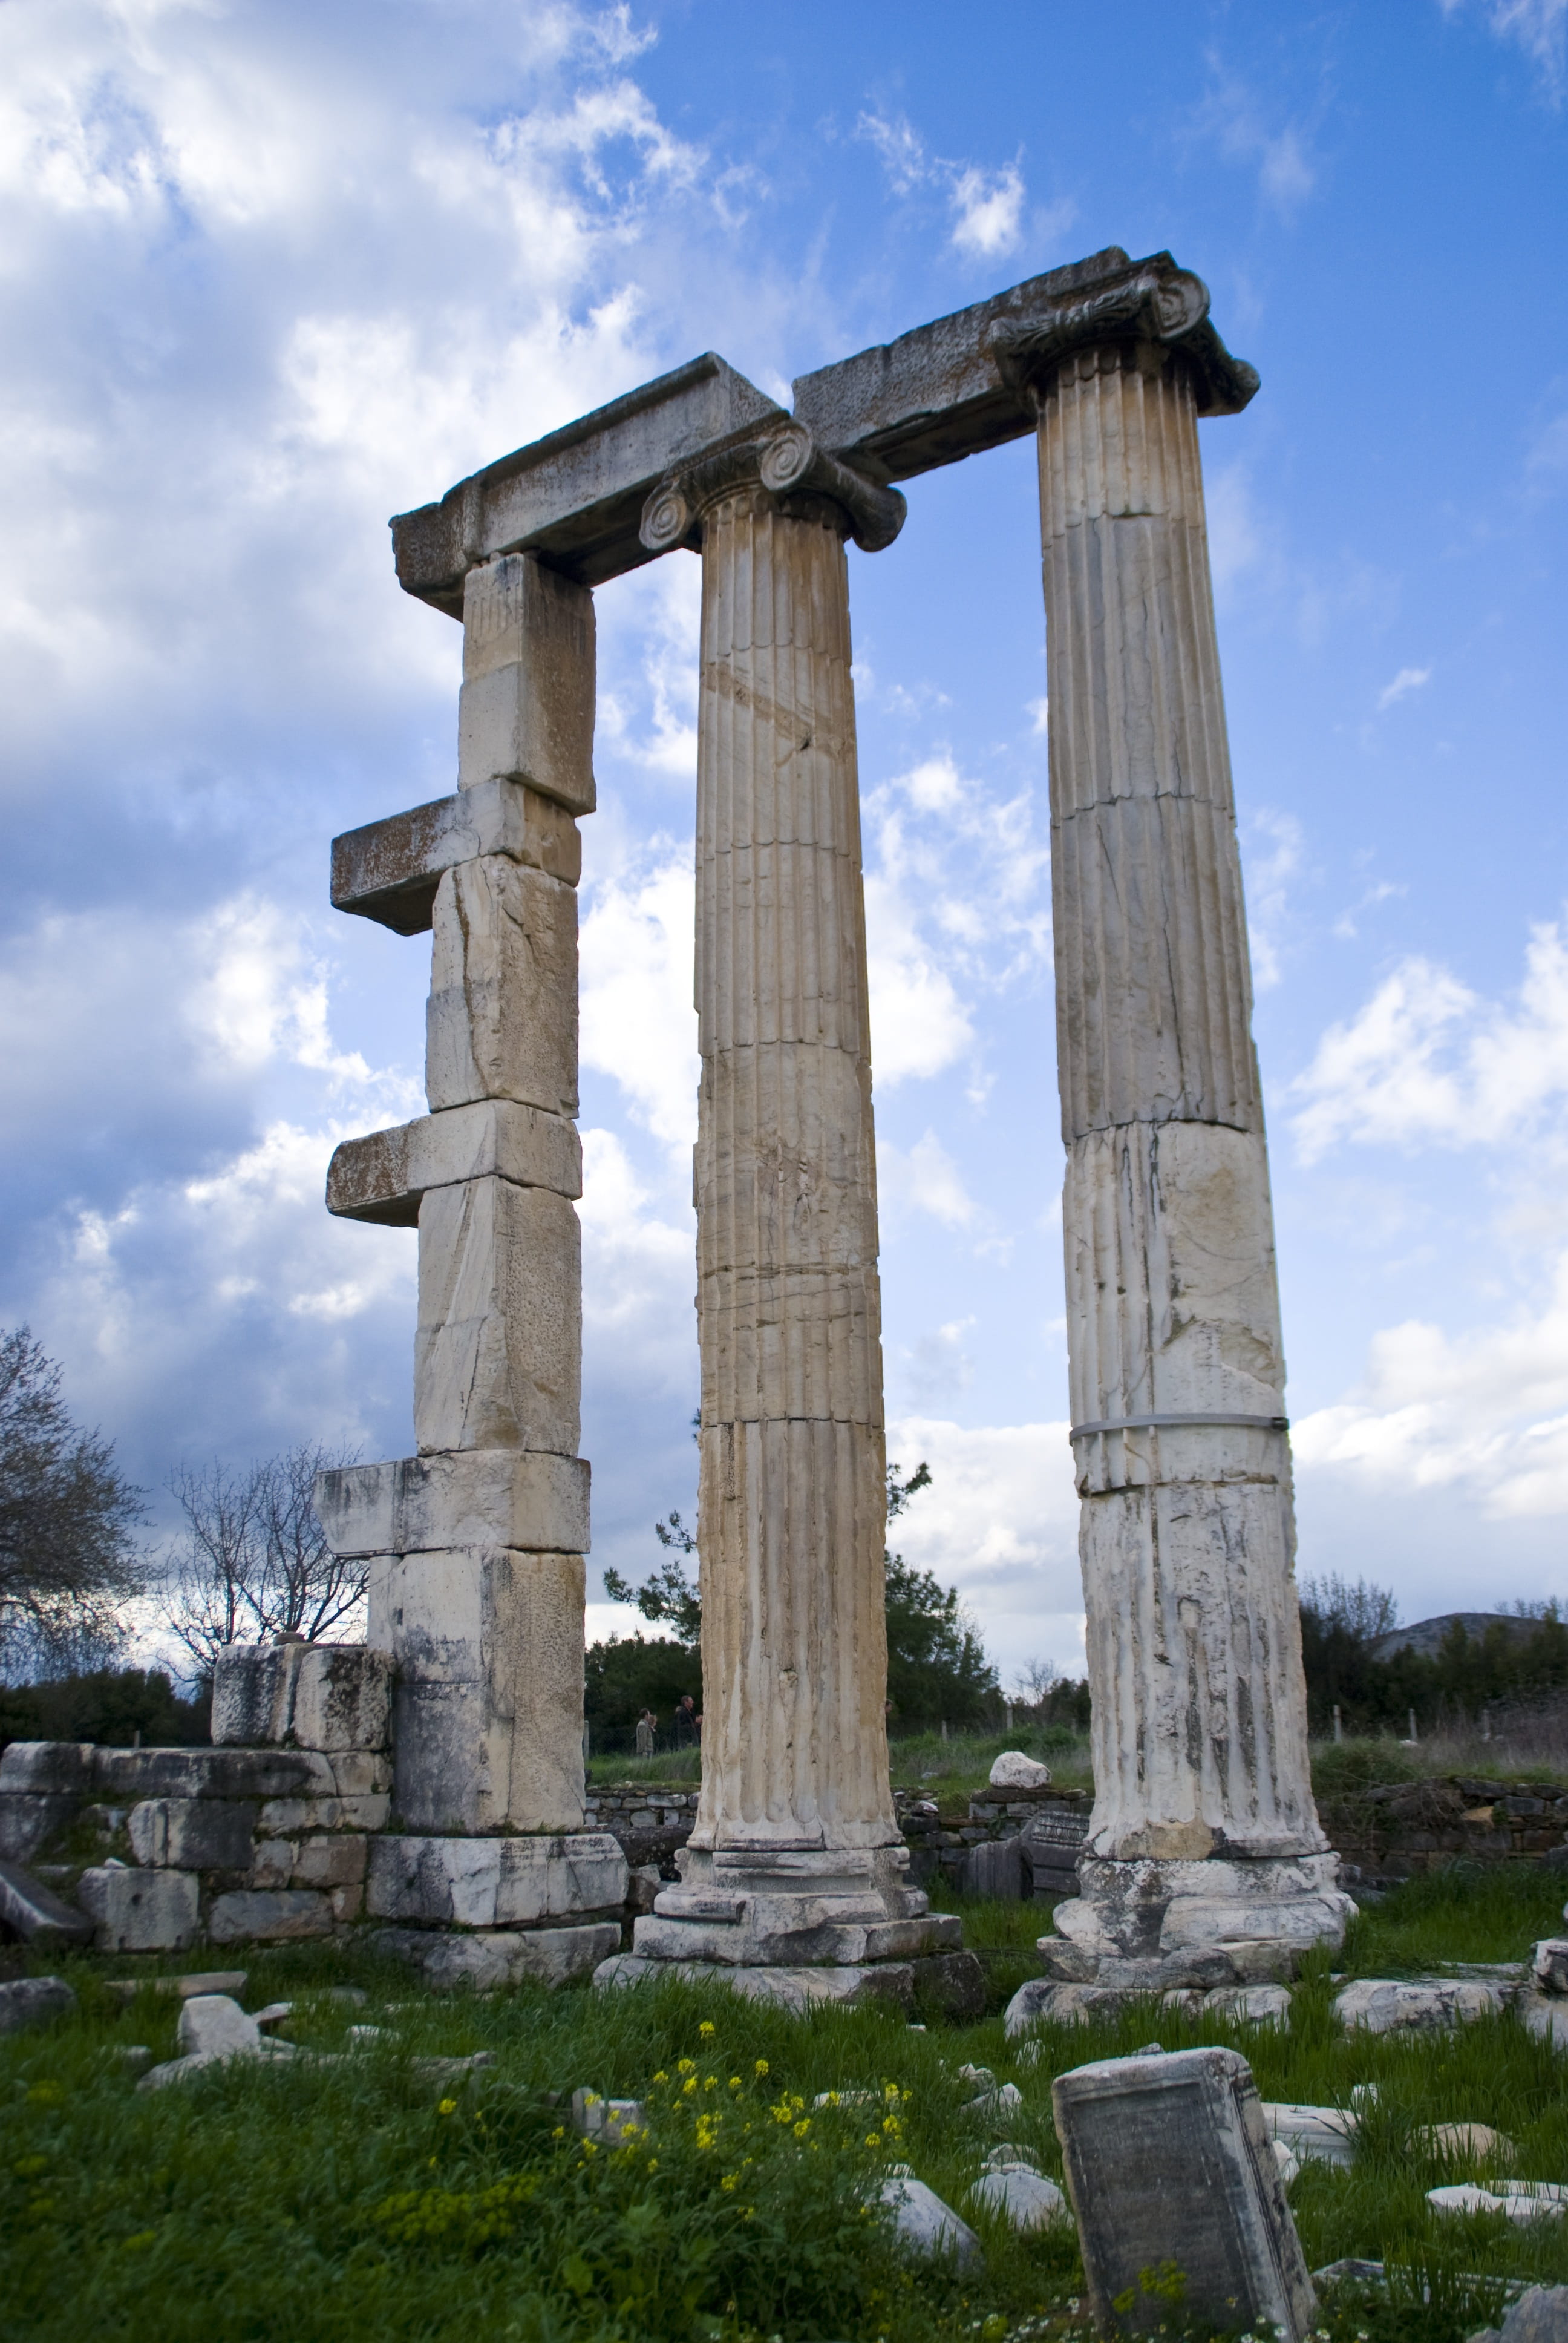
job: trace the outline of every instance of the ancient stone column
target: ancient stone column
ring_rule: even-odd
[[[1035,375],[1047,619],[1059,1079],[1068,1160],[1063,1202],[1070,1390],[1093,1716],[1096,1795],[1079,1901],[1059,1908],[1055,1975],[1085,1981],[1224,1983],[1284,1972],[1304,1944],[1340,1935],[1349,1908],[1312,1801],[1293,1557],[1291,1472],[1267,1157],[1251,1024],[1248,948],[1211,587],[1197,428],[1199,373],[1182,347],[1139,327],[1137,315],[1096,339],[1061,332]]]
[[[635,1931],[637,1956],[742,1964],[861,1964],[910,1953],[951,1936],[924,1917],[927,1898],[904,1885],[908,1860],[891,1804],[885,1727],[885,1481],[875,1175],[857,763],[844,537],[886,544],[902,519],[902,500],[822,463],[807,435],[788,424],[668,483],[644,517],[645,543],[699,542],[703,567],[699,732],[696,988],[702,1068],[695,1172],[701,1372],[699,1536],[704,1700],[702,1795],[678,1889],[666,1889]]]

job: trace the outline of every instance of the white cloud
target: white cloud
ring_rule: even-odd
[[[892,1540],[909,1562],[957,1586],[981,1625],[989,1651],[1007,1676],[1025,1659],[1045,1647],[1076,1673],[1082,1668],[1081,1588],[1077,1554],[1078,1506],[1065,1423],[967,1427],[946,1418],[911,1414],[896,1417],[889,1425],[887,1452],[909,1471],[921,1459],[930,1463],[934,1480],[894,1525]]]
[[[692,999],[695,885],[689,849],[679,854],[657,839],[637,866],[592,887],[582,922],[580,950],[580,1050],[583,1062],[614,1077],[627,1095],[636,1118],[672,1151],[689,1149],[696,1136],[698,1078],[697,1022]]]
[[[1382,712],[1412,691],[1419,689],[1430,681],[1432,670],[1430,667],[1421,669],[1406,667],[1402,669],[1380,693],[1377,701],[1378,711]]]
[[[1009,165],[991,174],[972,166],[961,171],[953,187],[950,199],[956,216],[951,240],[958,250],[994,257],[1016,249],[1020,238],[1020,218],[1025,192],[1023,181],[1015,165]]]
[[[1266,104],[1241,79],[1222,74],[1215,58],[1210,57],[1216,82],[1195,117],[1198,136],[1214,140],[1224,157],[1256,166],[1260,190],[1268,203],[1286,219],[1292,219],[1317,187],[1317,172],[1308,149],[1307,134],[1300,123],[1271,123]]]
[[[974,1224],[978,1208],[965,1188],[960,1170],[930,1128],[907,1153],[885,1140],[878,1144],[878,1182],[879,1201],[887,1210],[905,1209],[926,1213],[948,1227],[961,1228]]]
[[[1509,1146],[1549,1111],[1560,1113],[1568,1091],[1568,947],[1556,922],[1532,928],[1523,979],[1512,1003],[1486,1002],[1442,967],[1416,957],[1402,960],[1355,1017],[1324,1033],[1310,1067],[1290,1085],[1290,1095],[1303,1101],[1292,1120],[1302,1161],[1312,1162],[1342,1141],[1411,1148],[1432,1142],[1446,1147]]]
[[[1021,240],[1025,185],[1017,160],[994,169],[930,155],[907,116],[862,112],[858,118],[855,135],[876,147],[894,195],[905,198],[923,188],[941,188],[954,217],[950,241],[958,251],[980,257],[1000,256],[1015,249]],[[1048,242],[1065,231],[1077,211],[1070,199],[1055,204],[1032,225],[1040,241]]]
[[[1372,1342],[1365,1385],[1345,1402],[1309,1414],[1295,1426],[1292,1443],[1304,1467],[1347,1470],[1373,1487],[1444,1488],[1464,1494],[1492,1518],[1522,1518],[1568,1512],[1568,1252],[1563,1252],[1551,1268],[1540,1307],[1520,1306],[1504,1323],[1452,1336],[1433,1323],[1412,1320],[1379,1333]]]
[[[1560,101],[1564,84],[1565,49],[1568,45],[1568,0],[1478,0],[1492,33],[1519,46],[1534,65],[1544,94],[1554,103]],[[1468,0],[1439,0],[1445,15],[1455,15],[1468,5]]]
[[[1301,869],[1303,833],[1296,817],[1262,807],[1250,815],[1243,832],[1249,937],[1254,984],[1259,993],[1271,989],[1281,981],[1282,951],[1290,916],[1289,883]]]
[[[878,1083],[885,1089],[909,1078],[934,1076],[964,1054],[975,1039],[971,1020],[950,979],[920,933],[917,914],[901,892],[881,877],[869,873],[865,881],[872,1061]]]

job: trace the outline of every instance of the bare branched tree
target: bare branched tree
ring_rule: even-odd
[[[216,1463],[199,1472],[183,1466],[169,1483],[185,1516],[186,1528],[165,1568],[164,1604],[165,1623],[189,1656],[196,1680],[210,1675],[218,1652],[227,1644],[291,1635],[313,1642],[352,1622],[364,1599],[368,1567],[363,1561],[339,1558],[327,1546],[312,1503],[317,1473],[355,1462],[352,1452],[329,1452],[318,1443],[306,1443],[238,1471]]]
[[[1037,1656],[1019,1664],[1015,1672],[1014,1700],[1036,1707],[1047,1698],[1055,1684],[1063,1680],[1063,1671],[1053,1659]]]
[[[1338,1574],[1328,1574],[1302,1580],[1298,1596],[1302,1609],[1313,1612],[1324,1627],[1338,1627],[1360,1644],[1369,1644],[1399,1625],[1399,1606],[1392,1591],[1361,1578],[1352,1583]]]
[[[60,1395],[61,1373],[22,1325],[0,1336],[0,1663],[7,1674],[46,1675],[101,1664],[126,1638],[117,1606],[143,1586],[144,1564],[133,1535],[143,1513],[141,1493],[117,1471],[111,1443],[76,1426]]]

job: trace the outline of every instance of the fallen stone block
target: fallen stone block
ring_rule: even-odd
[[[1501,2213],[1510,2220],[1522,2223],[1561,2218],[1568,2207],[1568,2187],[1560,2184],[1499,2181],[1491,2189],[1471,2182],[1432,2188],[1426,2192],[1427,2201],[1437,2210],[1447,2214]]]
[[[179,1976],[105,1980],[104,1990],[127,2002],[141,1991],[186,1998],[198,1995],[225,1994],[236,1996],[244,1992],[248,1978],[246,1971],[218,1970]]]
[[[130,1809],[126,1825],[132,1851],[137,1864],[147,1867],[243,1870],[250,1866],[258,1806],[256,1802],[205,1798],[161,1798],[140,1801]]]
[[[73,2012],[76,2006],[76,1996],[67,1983],[57,1977],[41,1976],[0,1983],[0,2036],[40,2027]]]
[[[85,1943],[92,1938],[95,1925],[88,1916],[66,1903],[17,1864],[0,1860],[0,1921],[18,1940],[44,1946],[55,1944]]]
[[[1472,2343],[1568,2343],[1568,2287],[1529,2287],[1507,2310],[1501,2328],[1483,2330]]]
[[[496,2055],[493,2051],[483,2050],[464,2056],[430,2056],[416,2057],[409,2062],[409,2071],[419,2079],[444,2084],[470,2079],[477,2074],[496,2065]],[[357,2028],[350,2030],[362,2034],[371,2029]]]
[[[1465,2164],[1489,2161],[1512,2162],[1517,2154],[1515,2144],[1508,2137],[1484,2124],[1455,2121],[1429,2127],[1416,2133],[1417,2143],[1430,2151]]]
[[[1568,1996],[1568,1939],[1545,1939],[1534,1946],[1531,1968],[1534,1987],[1543,1994],[1553,1996]]]
[[[1547,1996],[1533,1991],[1519,1996],[1514,2004],[1516,2012],[1526,2029],[1533,2037],[1548,2041],[1555,2047],[1568,2050],[1568,1999]]]
[[[615,1952],[620,1941],[619,1923],[611,1921],[519,1931],[492,1931],[481,1933],[394,1928],[378,1929],[372,1939],[377,1947],[421,1969],[429,1984],[440,1991],[468,1986],[478,1992],[529,1981],[556,1986],[591,1974]]]
[[[914,1991],[922,2005],[945,2016],[961,2022],[980,2019],[985,2013],[985,1979],[982,1966],[972,1952],[959,1951],[920,1957],[910,1964]]]
[[[219,1992],[193,1996],[183,2001],[176,2030],[176,2042],[182,2054],[206,2056],[252,2055],[259,2050],[261,2036],[258,2018],[246,2014],[236,2000]]]
[[[301,1940],[331,1935],[336,1920],[329,1896],[314,1889],[235,1890],[215,1898],[208,1918],[208,1936],[214,1944]]]
[[[1267,2134],[1278,2146],[1282,2145],[1299,2161],[1314,2160],[1344,2167],[1353,2163],[1359,2120],[1355,2112],[1307,2104],[1262,2102],[1261,2107]]]
[[[95,1943],[101,1949],[115,1951],[156,1951],[183,1949],[196,1938],[199,1916],[199,1883],[194,1871],[136,1869],[109,1864],[83,1872],[76,1890],[83,1908],[95,1923]]]
[[[991,1765],[989,1779],[992,1787],[1034,1789],[1047,1786],[1052,1779],[1050,1767],[1017,1750],[1000,1753]]]
[[[585,1832],[508,1837],[385,1836],[370,1842],[366,1906],[372,1916],[388,1920],[482,1928],[513,1926],[575,1915],[619,1910],[625,1902],[628,1872],[619,1844],[610,1834]]]
[[[1349,1984],[1335,1997],[1333,2008],[1342,2026],[1372,2033],[1442,2028],[1503,2013],[1513,1996],[1501,1986],[1468,1980],[1398,1980],[1362,1979]]]
[[[1211,1988],[1201,1996],[1201,2013],[1225,2017],[1234,2022],[1282,2027],[1289,2023],[1292,1997],[1289,1988],[1280,1984],[1262,1984]]]
[[[895,2173],[883,2179],[873,2199],[892,2209],[895,2235],[910,2250],[926,2256],[950,2255],[960,2268],[983,2268],[983,2257],[978,2238],[971,2228],[927,2186],[910,2173]]]
[[[615,1989],[670,1979],[722,1983],[746,1998],[770,2002],[795,2015],[802,2015],[819,2004],[848,2004],[882,1996],[908,2005],[913,1999],[913,1970],[919,1964],[890,1962],[866,1966],[769,1967],[697,1961],[678,1962],[646,1959],[634,1953],[617,1953],[603,1959],[594,1970],[596,1989]]]
[[[647,2124],[645,2103],[635,2098],[608,2097],[580,2087],[572,2093],[571,2117],[574,2128],[584,2137],[608,2143],[619,2143],[630,2134],[643,2131]]]
[[[0,1792],[0,1859],[25,1864],[75,1821],[83,1807],[80,1796],[74,1794],[44,1794]]]
[[[1029,2232],[1072,2218],[1063,2190],[1025,2164],[1011,2162],[993,2167],[980,2178],[970,2191],[970,2200],[1021,2231]]]
[[[1006,2083],[986,2089],[961,2107],[960,2113],[971,2119],[994,2122],[1008,2119],[1023,2106],[1023,2096],[1015,2084]]]
[[[1305,2343],[1317,2307],[1250,2068],[1233,2050],[1210,2048],[1100,2061],[1056,2077],[1051,2098],[1093,2316],[1103,2332],[1157,2324],[1162,2304],[1143,2287],[1145,2274],[1175,2265],[1183,2273],[1185,2314],[1228,2329],[1269,2319],[1293,2343]]]

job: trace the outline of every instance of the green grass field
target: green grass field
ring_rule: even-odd
[[[1049,2030],[1034,2065],[1003,2039],[1000,2011],[1032,1962],[1042,1907],[970,1903],[962,1916],[986,1968],[990,2011],[979,2024],[915,2029],[886,2007],[829,2012],[804,2022],[678,1983],[624,1996],[524,1989],[484,1999],[435,1997],[366,1957],[304,1948],[251,1957],[246,2003],[294,1996],[293,2039],[335,2057],[232,2066],[158,2093],[138,2094],[116,2050],[135,2043],[172,2056],[177,2005],[146,1991],[125,2006],[101,1982],[126,1962],[63,1962],[82,1999],[75,2017],[0,2044],[0,2330],[10,2343],[362,2343],[518,2338],[518,2343],[729,2343],[887,2338],[887,2343],[1074,2334],[1078,2262],[1070,2231],[1024,2240],[977,2216],[988,2259],[983,2278],[904,2260],[864,2201],[889,2160],[903,2160],[960,2210],[993,2135],[962,2117],[962,2063],[986,2064],[1025,2094],[1010,2133],[1060,2174],[1048,2090],[1054,2071],[1161,2039],[1166,2048],[1231,2039],[1249,2055],[1264,2097],[1345,2105],[1355,2084],[1379,2087],[1352,2168],[1305,2167],[1291,2194],[1310,2263],[1358,2256],[1398,2265],[1389,2297],[1325,2303],[1323,2332],[1380,2343],[1457,2343],[1496,2311],[1503,2278],[1568,2280],[1568,2225],[1442,2221],[1423,2201],[1427,2187],[1462,2175],[1421,2144],[1424,2126],[1470,2118],[1510,2136],[1523,2178],[1568,2177],[1568,2069],[1509,2017],[1435,2037],[1346,2038],[1332,2023],[1327,1959],[1317,1959],[1298,1989],[1288,2031],[1237,2031],[1141,2011],[1113,2026]],[[1428,1876],[1392,1895],[1356,1923],[1340,1964],[1350,1974],[1401,1974],[1448,1961],[1517,1958],[1561,1925],[1562,1881],[1525,1865]],[[558,2097],[579,2085],[658,2102],[651,2139],[634,2150],[585,2153]],[[466,2084],[420,2077],[414,2059],[485,2048],[497,2061]],[[875,2106],[815,2111],[814,2096],[830,2088],[873,2092]],[[363,2008],[311,1995],[348,1982],[367,1991]],[[350,2048],[350,2022],[387,2026],[378,2042]]]

